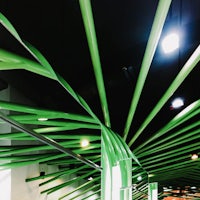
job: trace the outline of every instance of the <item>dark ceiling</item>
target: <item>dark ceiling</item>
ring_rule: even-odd
[[[87,102],[98,116],[99,118],[103,120],[95,79],[78,0],[42,1],[29,1],[21,0],[15,1],[1,0],[0,5],[0,10],[10,21],[16,29],[21,37],[37,48],[45,56],[52,66],[54,70],[63,76],[67,81]],[[117,133],[122,134],[130,106],[131,101],[143,57],[156,10],[158,2],[157,0],[117,0],[113,1],[109,0],[91,0],[96,32],[102,68],[105,84],[112,127]],[[144,87],[130,132],[137,130],[139,126],[161,97],[187,60],[198,45],[200,38],[200,27],[199,29],[200,16],[199,12],[200,4],[200,0],[173,0],[169,12],[161,37],[172,27],[177,27],[182,30],[181,47],[178,52],[166,56],[162,52],[159,44]],[[19,71],[8,71],[2,72],[4,79],[34,101],[37,106],[47,108],[77,113],[86,113],[66,91],[53,81],[25,71],[17,70]],[[192,72],[185,81],[172,96],[155,118],[142,137],[158,129],[181,110],[170,110],[170,103],[173,98],[180,96],[185,99],[185,107],[200,98],[200,87],[199,80],[200,70],[198,65]],[[1,27],[0,39],[1,47],[18,54],[31,58],[26,52],[5,29]],[[139,138],[139,142],[144,138]]]
[[[0,0],[0,11],[6,16],[16,29],[21,38],[35,46],[46,58],[55,70],[70,84],[73,89],[83,97],[97,116],[103,121],[103,117],[89,50],[78,0],[42,1],[37,0],[31,1],[20,0],[16,1]],[[158,3],[158,0],[91,0],[98,46],[105,85],[112,130],[122,135],[124,129],[142,62]],[[169,133],[153,140],[148,144],[144,145],[144,149],[140,145],[148,139],[162,127],[168,123],[174,116],[193,102],[200,99],[200,86],[199,82],[200,68],[198,63],[197,65],[159,112],[137,140],[130,148],[148,172],[156,175],[155,180],[165,181],[168,172],[170,183],[172,178],[175,183],[189,184],[179,179],[179,174],[183,175],[185,181],[192,170],[191,166],[185,167],[185,163],[188,162],[190,150],[186,149],[188,147],[200,153],[199,136],[199,113],[191,120],[195,121],[195,133],[190,135],[189,130],[186,134],[188,141],[175,145],[179,142],[184,141],[184,134],[180,134],[182,130],[180,126],[174,130],[169,129]],[[160,39],[171,29],[178,28],[181,33],[180,50],[168,55],[163,53],[159,43],[145,83],[127,139],[127,145],[145,119],[163,95],[183,66],[200,43],[200,0],[173,0]],[[87,114],[85,110],[55,81],[24,70],[11,70],[9,71],[0,71],[2,82],[0,86],[4,88],[6,82],[14,87],[35,103],[36,107],[61,111],[72,113]],[[33,59],[21,45],[10,34],[4,27],[0,25],[0,47],[17,54]],[[185,104],[180,110],[171,109],[171,100],[179,96],[185,99]],[[199,166],[199,162],[195,166],[191,182],[199,184]],[[188,120],[183,126],[187,128],[193,122]],[[163,139],[163,149],[160,148],[159,138]],[[168,148],[166,143],[172,143]],[[178,165],[183,162],[183,167]],[[166,167],[173,165],[171,169]],[[168,141],[164,138],[169,136]],[[177,173],[176,169],[182,172]],[[183,171],[186,167],[188,171]],[[177,137],[172,136],[176,133]],[[178,154],[174,153],[177,149]]]

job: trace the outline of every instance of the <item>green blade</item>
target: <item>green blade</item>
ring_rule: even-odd
[[[160,0],[157,9],[156,14],[154,20],[149,38],[145,52],[142,63],[141,68],[139,75],[134,93],[129,111],[127,119],[124,130],[124,140],[126,140],[135,113],[139,100],[149,69],[159,40],[164,23],[171,3],[171,0]]]
[[[129,143],[129,145],[130,147],[139,136],[142,132],[156,115],[161,109],[163,106],[174,93],[184,80],[190,73],[194,68],[200,60],[200,44],[185,64],[179,73],[169,87],[162,97],[151,112],[150,113],[142,124]]]
[[[7,18],[1,13],[0,14],[0,22],[17,40],[29,53],[43,66],[50,72],[53,79],[56,79],[56,75],[53,70],[49,63],[48,62],[44,57],[38,50],[28,43],[23,41],[22,40],[17,32],[13,26]]]
[[[110,127],[111,126],[110,121],[109,112],[108,108],[106,95],[103,77],[101,67],[100,57],[99,55],[97,42],[94,24],[91,5],[90,2],[90,0],[79,0],[81,11],[84,24],[88,42],[89,47],[92,61],[98,90],[101,104],[102,109],[106,126]]]

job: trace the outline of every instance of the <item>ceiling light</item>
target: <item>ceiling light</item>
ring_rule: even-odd
[[[198,154],[192,154],[191,159],[194,160],[198,159]]]
[[[183,106],[184,104],[184,102],[182,98],[177,98],[173,100],[172,103],[171,107],[175,109],[177,109]]]
[[[165,54],[170,53],[179,48],[179,35],[176,33],[171,33],[165,37],[162,42],[162,47]]]
[[[89,144],[89,140],[85,139],[81,140],[81,144],[80,142],[81,146],[82,147],[87,147]]]
[[[142,176],[138,176],[137,179],[139,181],[143,180],[142,179]]]
[[[93,180],[93,177],[89,177],[88,179],[89,181]]]

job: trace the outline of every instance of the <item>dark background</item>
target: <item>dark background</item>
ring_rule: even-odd
[[[26,40],[38,49],[46,58],[50,63],[55,71],[59,73],[72,87],[77,92],[82,96],[101,120],[103,120],[98,94],[82,19],[78,0],[41,1],[37,0],[31,1],[20,0],[16,1],[1,0],[0,5],[0,10],[10,21],[18,32],[22,39]],[[105,84],[112,128],[112,129],[122,135],[131,101],[149,35],[153,21],[158,2],[155,0],[117,0],[113,1],[109,0],[91,0],[101,62]],[[173,27],[179,28],[182,32],[181,41],[181,48],[177,51],[169,55],[164,55],[159,44],[151,67],[147,78],[130,132],[131,137],[164,93],[184,64],[198,45],[200,40],[199,22],[200,18],[199,10],[200,6],[200,0],[173,0],[171,6],[163,31],[161,39],[168,30]],[[87,114],[69,94],[60,86],[56,82],[29,72],[23,70],[1,71],[2,80],[12,85],[31,99],[40,107],[68,112]],[[178,96],[184,97],[185,103],[185,107],[200,97],[200,91],[199,78],[200,70],[198,65],[179,88],[158,114],[139,140],[157,130],[181,110],[171,110],[170,107],[172,99]],[[7,50],[32,59],[19,43],[1,26],[0,29],[0,47]]]

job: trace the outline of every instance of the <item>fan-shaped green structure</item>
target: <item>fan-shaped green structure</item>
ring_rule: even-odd
[[[7,123],[13,127],[11,132],[0,133],[0,140],[18,141],[18,145],[6,146],[0,146],[0,169],[5,169],[25,166],[37,163],[58,166],[59,171],[35,177],[27,178],[27,182],[44,179],[41,186],[67,175],[75,175],[73,178],[55,186],[45,189],[41,193],[49,194],[82,180],[82,183],[73,190],[57,198],[62,199],[84,199],[97,195],[98,199],[109,200],[148,199],[148,182],[156,182],[163,184],[180,182],[184,185],[192,182],[199,185],[200,179],[197,173],[200,165],[199,160],[191,161],[188,157],[192,150],[199,151],[199,125],[200,99],[194,102],[179,113],[161,128],[135,148],[134,145],[137,139],[142,136],[143,132],[169,99],[190,73],[197,66],[200,59],[200,46],[196,49],[184,65],[169,87],[135,133],[130,133],[130,127],[135,117],[135,113],[161,34],[171,2],[164,0],[159,1],[140,71],[133,95],[123,134],[115,133],[112,129],[99,53],[91,5],[89,0],[80,0],[79,2],[94,71],[104,121],[100,120],[83,98],[74,90],[62,76],[55,71],[39,51],[28,43],[22,40],[13,26],[3,14],[0,15],[0,22],[21,45],[37,60],[33,61],[2,49],[0,51],[0,70],[10,70],[23,69],[54,80],[62,86],[80,106],[85,109],[87,115],[76,113],[67,113],[59,111],[21,105],[11,102],[0,101],[0,111],[1,124]],[[90,146],[83,148],[79,144],[82,137],[90,140]],[[27,145],[22,145],[19,141],[27,141]],[[84,196],[88,191],[93,191],[89,196]],[[2,111],[9,111],[7,115]],[[127,142],[128,136],[132,138]],[[92,180],[87,179],[92,176]]]

